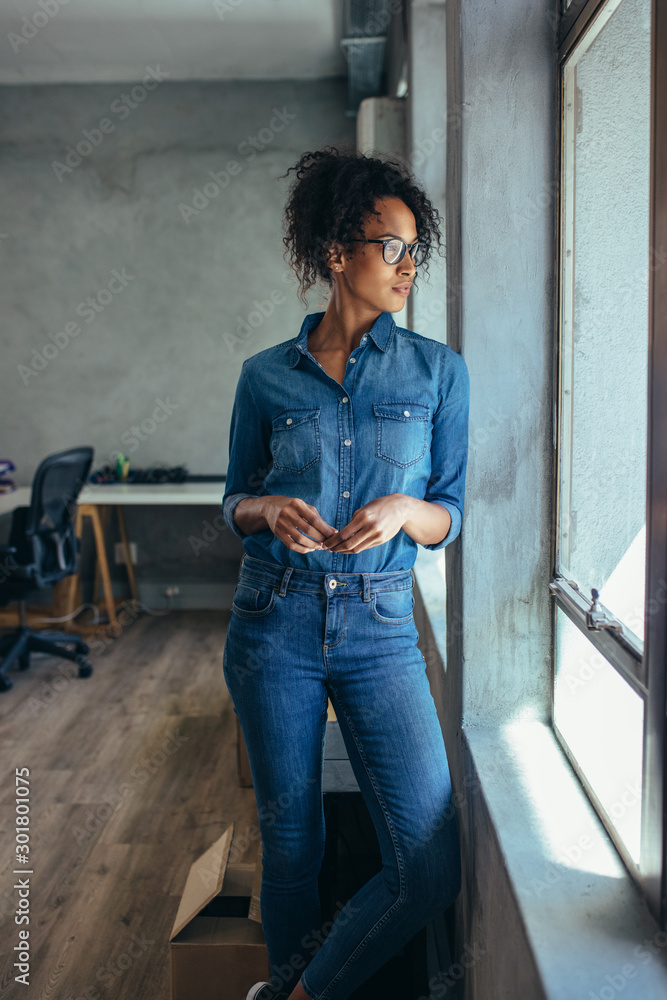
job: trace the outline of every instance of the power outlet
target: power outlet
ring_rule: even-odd
[[[114,556],[116,565],[125,565],[124,548],[121,542],[115,543]],[[133,565],[137,565],[137,546],[135,542],[130,542],[129,545],[131,561]]]

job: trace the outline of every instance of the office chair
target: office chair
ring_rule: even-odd
[[[30,506],[14,508],[8,545],[0,545],[0,607],[18,599],[20,612],[20,626],[11,633],[0,637],[0,692],[8,690],[13,682],[7,675],[8,668],[17,660],[21,670],[29,669],[31,651],[48,653],[78,663],[78,677],[89,677],[93,667],[85,658],[90,649],[82,638],[71,633],[33,633],[26,624],[26,595],[32,590],[51,586],[77,571],[80,543],[75,533],[76,498],[87,479],[93,460],[93,448],[84,446],[52,454],[42,461],[34,475]],[[62,648],[64,644],[74,646],[73,650]]]

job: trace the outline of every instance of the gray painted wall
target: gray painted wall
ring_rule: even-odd
[[[95,468],[122,450],[135,466],[186,464],[191,473],[226,473],[232,397],[244,358],[296,334],[305,313],[325,307],[314,292],[305,311],[283,256],[282,214],[287,188],[293,177],[277,179],[306,150],[343,139],[354,141],[355,121],[345,116],[347,82],[345,78],[307,81],[159,82],[142,97],[125,84],[63,85],[3,87],[0,125],[1,295],[4,311],[0,384],[3,414],[1,455],[14,459],[17,485],[29,485],[38,462],[49,453],[84,443],[95,447]],[[139,549],[138,580],[146,586],[152,581],[207,583],[232,579],[242,551],[241,541],[214,524],[218,508],[127,508],[128,530]],[[212,540],[196,553],[190,537]]]
[[[462,85],[461,140],[461,347],[471,378],[470,445],[462,548],[463,600],[462,635],[464,666],[462,715],[465,724],[524,715],[547,719],[549,710],[550,646],[550,598],[548,588],[551,543],[554,262],[553,198],[544,195],[554,190],[555,28],[551,2],[529,0],[509,0],[501,6],[486,0],[469,0],[461,5]]]
[[[500,5],[486,0],[450,0],[445,4],[412,4],[412,53],[427,45],[438,18],[446,18],[447,341],[466,358],[471,380],[469,455],[462,534],[446,549],[448,633],[443,643],[436,589],[438,573],[423,569],[418,575],[420,590],[415,616],[447,748],[462,836],[463,889],[455,905],[450,947],[451,963],[432,981],[433,995],[479,1000],[546,996],[533,950],[486,793],[489,781],[510,798],[514,794],[503,768],[480,776],[470,749],[471,735],[518,716],[547,720],[550,712],[551,634],[549,580],[552,479],[552,372],[554,282],[555,26],[553,3],[515,0]],[[411,93],[413,121],[419,120],[414,107],[428,102],[428,74],[413,74],[423,89]],[[542,831],[528,824],[522,836],[540,838]],[[433,155],[441,156],[442,143],[436,142]]]
[[[551,636],[549,580],[552,479],[552,370],[554,282],[555,56],[556,46],[553,4],[544,0],[509,0],[501,6],[486,0],[468,0],[460,6],[461,83],[460,144],[460,336],[471,379],[470,448],[461,552],[461,613],[457,628],[462,660],[448,668],[448,679],[461,670],[461,732],[455,756],[456,786],[462,794],[465,893],[459,899],[457,954],[466,943],[482,956],[467,973],[466,998],[529,996],[535,1000],[544,995],[532,955],[530,928],[525,927],[469,749],[467,732],[519,717],[548,720],[550,710]],[[538,827],[524,836],[541,836]]]

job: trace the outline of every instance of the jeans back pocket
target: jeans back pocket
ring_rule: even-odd
[[[275,469],[296,473],[302,473],[321,459],[321,445],[319,415],[321,407],[299,408],[290,407],[281,411],[272,418],[272,433],[270,441],[270,447],[273,459],[273,465]]]
[[[410,401],[392,401],[381,403],[373,403],[373,410],[377,423],[376,456],[401,468],[414,464],[424,457],[427,448],[430,417],[430,407],[426,404]]]

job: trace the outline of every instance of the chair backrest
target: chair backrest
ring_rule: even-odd
[[[34,581],[41,587],[52,585],[67,575],[76,571],[78,562],[78,544],[75,532],[74,517],[78,495],[86,482],[92,464],[94,451],[92,447],[84,446],[49,455],[38,467],[33,478],[31,503],[25,514],[24,528],[25,540],[31,543]]]
[[[52,454],[43,460],[38,467],[33,478],[31,501],[25,524],[25,535],[56,532],[62,534],[72,522],[77,498],[87,480],[93,460],[94,450],[87,445]]]

